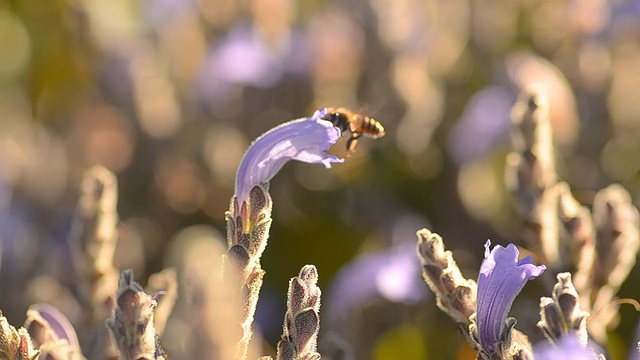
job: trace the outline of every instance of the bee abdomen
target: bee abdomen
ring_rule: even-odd
[[[374,138],[380,137],[384,135],[384,129],[381,123],[374,119],[373,118],[365,117],[364,122],[364,131],[362,132]]]

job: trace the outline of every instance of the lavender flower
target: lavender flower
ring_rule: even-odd
[[[484,352],[491,353],[495,351],[498,343],[503,341],[503,331],[507,314],[515,298],[522,289],[526,282],[542,274],[547,266],[533,264],[530,256],[518,261],[519,252],[515,245],[509,244],[506,248],[498,245],[490,251],[490,239],[485,244],[485,258],[482,263],[478,281],[477,312],[477,324],[478,338]]]
[[[383,298],[396,303],[415,304],[428,296],[428,291],[420,277],[421,267],[420,263],[416,257],[415,247],[402,245],[397,247],[361,256],[353,260],[341,269],[335,279],[325,307],[328,321],[334,326],[340,326],[340,321],[346,319],[350,312],[372,302]]]
[[[312,117],[293,120],[280,125],[270,130],[255,140],[245,154],[239,166],[236,177],[235,192],[239,204],[246,199],[251,189],[255,186],[267,184],[283,166],[290,160],[296,160],[309,163],[322,163],[329,169],[332,163],[340,163],[344,160],[323,152],[338,141],[341,135],[341,131],[330,122],[321,119],[326,112],[325,108],[315,112]]]
[[[596,349],[590,348],[585,348],[578,335],[574,333],[571,333],[561,337],[559,342],[555,345],[545,341],[535,346],[534,355],[536,359],[553,359],[576,360],[585,360],[594,359],[592,360],[604,359],[604,356],[598,354],[602,352],[596,345]]]

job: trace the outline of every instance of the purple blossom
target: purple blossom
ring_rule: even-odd
[[[564,335],[556,345],[554,345],[546,341],[537,344],[534,349],[534,355],[535,359],[554,359],[573,360],[598,359],[596,352],[602,352],[597,346],[596,344],[595,349],[585,348],[581,343],[578,337],[575,333],[569,333],[571,334]]]
[[[332,163],[340,163],[344,160],[325,153],[327,149],[337,142],[341,135],[341,131],[330,122],[320,118],[327,112],[324,108],[315,112],[312,117],[293,120],[280,125],[263,134],[253,142],[245,154],[239,166],[236,177],[235,194],[239,203],[246,199],[251,189],[255,186],[268,183],[289,160],[295,160],[310,163],[320,163],[329,169]]]
[[[341,269],[334,279],[325,304],[326,308],[325,315],[332,326],[339,326],[340,322],[346,319],[350,312],[377,300],[383,298],[395,303],[414,304],[428,297],[428,290],[420,276],[422,267],[415,254],[415,246],[402,245],[393,248],[361,256],[352,260]]]
[[[461,117],[452,130],[448,142],[448,148],[454,160],[459,164],[467,163],[482,157],[495,148],[506,143],[509,137],[510,122],[509,113],[514,101],[514,96],[508,89],[498,86],[490,86],[475,94],[467,104]]]
[[[276,86],[285,76],[304,77],[308,74],[312,58],[312,51],[309,47],[309,39],[304,32],[293,30],[285,37],[277,39],[282,46],[281,51],[274,52],[271,46],[262,40],[268,37],[260,32],[259,28],[250,23],[241,23],[232,28],[225,36],[211,46],[205,59],[196,84],[199,95],[206,102],[211,102],[216,106],[223,105],[235,93],[234,88],[246,86],[268,89]]]
[[[534,264],[529,256],[519,261],[519,252],[515,245],[509,244],[506,248],[498,245],[490,251],[491,243],[488,239],[485,245],[485,258],[482,263],[478,280],[477,313],[476,317],[480,343],[484,351],[488,353],[493,352],[501,338],[503,327],[508,313],[515,298],[522,289],[526,282],[542,274],[547,267],[543,265],[538,266]]]

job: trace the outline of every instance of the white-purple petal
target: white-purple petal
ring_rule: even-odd
[[[477,311],[476,318],[480,343],[486,352],[492,352],[501,338],[501,333],[508,313],[515,298],[522,289],[527,281],[535,278],[545,271],[546,266],[542,265],[538,266],[533,263],[530,256],[518,261],[519,251],[515,245],[509,244],[506,248],[499,245],[490,250],[490,240],[485,243],[485,258],[482,263],[478,280]]]
[[[268,183],[289,160],[295,160],[310,163],[319,163],[330,169],[332,163],[340,163],[344,160],[328,154],[324,152],[339,140],[341,131],[330,122],[320,118],[326,113],[326,109],[322,109],[315,112],[312,117],[293,120],[280,125],[268,131],[254,141],[245,154],[239,166],[236,177],[235,194],[239,203],[246,199],[251,189],[255,186]]]

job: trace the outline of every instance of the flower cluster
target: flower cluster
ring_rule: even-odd
[[[0,15],[0,359],[178,359],[450,359],[640,359],[640,322],[630,306],[640,299],[638,256],[640,248],[640,106],[633,94],[640,94],[640,0],[434,1],[407,0],[319,1],[265,0],[146,0],[116,1],[7,1]],[[342,106],[376,115],[370,117],[351,112]]]
[[[519,260],[519,249],[513,244],[491,248],[489,240],[485,245],[485,255],[479,273],[476,296],[462,297],[454,294],[473,294],[475,283],[456,274],[460,273],[450,251],[445,251],[441,238],[425,229],[418,232],[418,253],[423,263],[423,278],[437,295],[439,307],[457,322],[480,357],[484,359],[512,359],[549,358],[604,359],[604,355],[598,346],[589,341],[590,336],[603,344],[605,328],[615,320],[617,305],[610,301],[633,266],[640,242],[638,234],[638,210],[632,205],[628,194],[621,186],[613,185],[601,191],[595,196],[592,214],[574,199],[567,184],[557,181],[548,102],[543,93],[535,90],[523,92],[512,111],[514,151],[508,156],[506,181],[515,199],[518,212],[529,223],[524,236],[553,270],[573,267],[577,286],[573,285],[571,272],[559,272],[550,297],[541,297],[539,327],[554,347],[540,345],[533,349],[526,335],[515,329],[516,319],[507,316],[516,296],[521,292],[526,282],[543,274],[548,266],[534,264],[530,256]],[[586,323],[590,315],[585,309],[603,309],[593,321]],[[440,241],[427,241],[430,237]]]
[[[628,273],[638,249],[638,211],[631,204],[628,194],[619,186],[608,187],[596,196],[592,215],[575,201],[565,184],[557,184],[555,174],[541,174],[554,168],[550,153],[544,112],[538,112],[545,102],[530,94],[521,98],[514,108],[514,122],[520,130],[513,138],[517,151],[512,154],[511,185],[522,215],[540,226],[530,237],[552,271],[562,266],[562,247],[553,231],[564,229],[570,239],[582,241],[573,250],[583,256],[576,269],[579,286],[574,286],[571,272],[558,273],[550,296],[540,298],[538,327],[550,343],[533,346],[526,334],[515,327],[519,321],[509,315],[515,300],[527,283],[547,273],[547,264],[536,265],[530,255],[520,259],[520,249],[514,244],[491,246],[491,240],[486,241],[477,280],[464,278],[452,251],[446,249],[442,237],[426,228],[417,232],[417,260],[413,248],[399,246],[396,252],[381,252],[359,262],[376,282],[375,289],[364,287],[392,302],[414,304],[425,298],[424,293],[413,291],[414,283],[406,278],[414,275],[419,259],[423,278],[435,296],[438,307],[453,319],[480,359],[489,360],[541,359],[556,358],[604,359],[603,350],[589,339],[601,335],[587,330],[588,306],[601,304],[604,292],[609,300]],[[101,167],[92,168],[85,174],[75,218],[73,234],[79,261],[75,264],[82,300],[92,305],[86,326],[105,341],[90,354],[109,354],[126,359],[165,359],[168,355],[160,344],[160,337],[172,311],[186,324],[202,331],[180,340],[191,348],[182,352],[193,357],[206,353],[225,358],[248,359],[257,356],[253,325],[265,273],[261,265],[272,221],[273,201],[269,192],[269,182],[290,159],[328,167],[343,160],[324,152],[341,137],[341,130],[322,118],[327,110],[321,108],[310,117],[289,121],[270,130],[253,142],[239,165],[233,197],[226,215],[226,248],[222,248],[216,234],[200,229],[189,233],[188,245],[177,245],[175,266],[152,276],[147,291],[134,281],[132,269],[117,270],[113,261],[118,236],[117,183],[112,173]],[[0,354],[9,358],[82,359],[79,340],[71,323],[55,307],[38,303],[28,310],[25,328],[16,329],[0,316]],[[319,360],[320,296],[317,267],[306,264],[289,283],[282,333],[275,351],[276,360]],[[190,307],[174,309],[178,292],[183,292],[188,304],[202,311],[194,316]],[[202,322],[222,324],[220,331],[207,332]],[[119,272],[121,277],[116,288],[112,278]],[[556,205],[552,211],[547,206],[552,199]],[[97,325],[106,318],[106,328]]]

